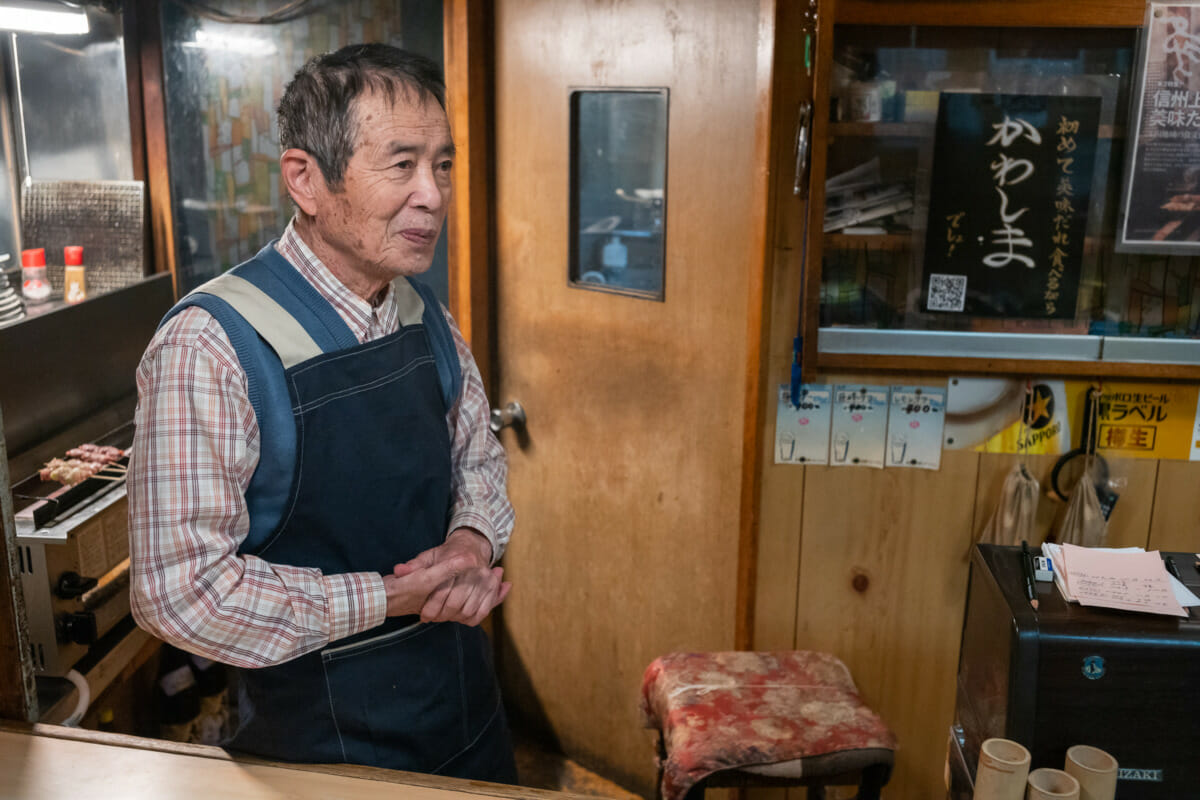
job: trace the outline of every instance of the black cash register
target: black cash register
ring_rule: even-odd
[[[1193,607],[1187,619],[1067,604],[1052,581],[1036,583],[1039,608],[1035,612],[1024,593],[1020,548],[980,544],[973,550],[958,670],[956,707],[949,752],[950,797],[956,800],[970,798],[980,745],[986,738],[1001,737],[1022,743],[1032,753],[1031,767],[1063,768],[1066,750],[1074,744],[1089,744],[1113,754],[1120,766],[1117,800],[1175,800],[1200,797],[1200,613]],[[1184,584],[1200,596],[1200,574],[1195,567],[1196,554],[1173,554]]]

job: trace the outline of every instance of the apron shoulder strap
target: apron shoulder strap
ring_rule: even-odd
[[[452,333],[440,304],[430,287],[411,278],[400,278],[393,281],[393,288],[397,295],[397,305],[400,324],[404,326],[422,323],[427,333],[437,370],[445,408],[449,412],[458,400],[462,386],[462,369]]]
[[[285,370],[295,365],[320,355],[323,351],[300,323],[287,311],[261,289],[237,274],[226,273],[196,288],[192,294],[209,294],[224,300],[253,327],[279,358]]]

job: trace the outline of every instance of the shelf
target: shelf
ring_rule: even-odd
[[[905,249],[911,246],[914,232],[891,233],[885,234],[848,234],[831,232],[823,235],[826,249],[853,249],[864,246],[879,249]]]
[[[835,137],[839,136],[850,137],[926,138],[932,138],[935,130],[935,123],[931,122],[832,122],[830,126],[830,136]]]
[[[851,138],[855,137],[872,138],[934,138],[935,122],[830,122],[829,133],[831,138],[842,137]],[[1123,139],[1125,135],[1125,127],[1103,124],[1098,127],[1098,139]]]
[[[915,231],[881,234],[849,234],[833,232],[823,234],[824,246],[826,250],[852,250],[864,247],[880,250],[905,250],[912,247],[916,236]],[[1100,247],[1110,248],[1112,244],[1111,238],[1099,239],[1095,237],[1084,237],[1084,255],[1091,255],[1097,252]],[[1152,294],[1157,291],[1153,286],[1138,287],[1143,291]]]

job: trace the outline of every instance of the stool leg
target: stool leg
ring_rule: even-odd
[[[891,768],[887,765],[875,765],[864,769],[862,775],[858,792],[855,800],[880,800],[882,789],[889,779]]]
[[[706,784],[706,780],[701,780],[693,785],[688,791],[684,800],[705,800]]]
[[[654,796],[655,800],[663,800],[662,784],[665,771],[666,760],[665,743],[662,732],[660,729],[656,744],[656,775],[655,792]]]

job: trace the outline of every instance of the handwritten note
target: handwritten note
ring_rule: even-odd
[[[1160,555],[1156,552],[1132,552],[1116,553],[1064,544],[1062,548],[1069,587],[1076,600],[1086,606],[1095,606],[1184,617],[1188,615],[1176,598]]]

